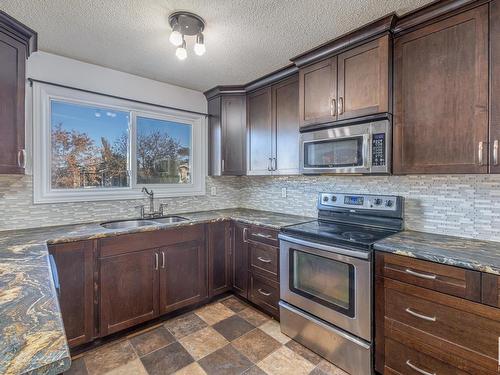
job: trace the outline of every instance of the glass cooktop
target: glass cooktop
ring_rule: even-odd
[[[284,233],[294,234],[312,239],[317,239],[317,241],[338,243],[338,242],[351,244],[359,246],[370,247],[373,243],[397,232],[398,231],[381,228],[354,224],[349,224],[324,220],[316,220],[282,228]]]

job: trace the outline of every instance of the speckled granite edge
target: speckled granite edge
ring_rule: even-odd
[[[71,361],[56,293],[51,276],[48,258],[48,244],[70,242],[114,236],[122,234],[142,232],[227,220],[231,220],[278,229],[285,226],[313,220],[314,218],[245,209],[226,209],[228,210],[206,211],[178,214],[189,219],[189,221],[130,229],[110,230],[103,228],[97,223],[5,231],[0,234],[0,374],[18,374],[49,375],[61,373],[69,369]]]
[[[374,246],[375,250],[411,257],[434,262],[493,274],[500,275],[500,242],[486,241],[443,235],[412,231],[403,231],[377,242]]]

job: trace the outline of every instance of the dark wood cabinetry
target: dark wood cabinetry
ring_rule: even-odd
[[[349,50],[336,56],[300,69],[299,73],[300,91],[299,107],[300,111],[300,127],[343,120],[390,111],[389,83],[390,85],[390,38],[388,34],[375,40]]]
[[[500,173],[500,0],[495,0],[490,3],[490,62],[491,66],[490,71],[491,76],[490,81],[490,88],[491,92],[490,103],[490,137],[489,141],[490,155],[490,173]]]
[[[89,342],[94,338],[94,284],[93,280],[94,260],[94,249],[92,241],[80,241],[65,244],[51,245],[48,250],[54,258],[57,268],[60,285],[60,289],[59,302],[63,319],[68,345],[72,347]]]
[[[245,175],[246,171],[246,115],[245,94],[241,95],[218,95],[208,100],[209,126],[209,153],[210,157],[209,168],[209,175],[213,176],[228,175]]]
[[[336,121],[337,100],[337,58],[334,57],[306,67],[299,70],[299,118],[301,127],[328,122]]]
[[[389,107],[390,102],[389,93],[389,86],[390,82],[389,77],[390,71],[389,67],[390,45],[390,39],[388,35],[365,44],[341,54],[338,57],[338,100],[337,111],[339,120],[386,112],[392,112]]]
[[[247,99],[247,156],[248,164],[247,175],[299,174],[299,130],[297,105],[298,101],[298,79],[295,75],[283,81],[273,85],[248,94]]]
[[[224,221],[207,225],[207,247],[209,264],[208,267],[209,278],[208,282],[209,288],[209,295],[210,297],[229,291],[231,288],[231,248],[232,244],[231,235],[231,221]]]
[[[104,336],[152,319],[159,315],[159,295],[158,291],[159,269],[159,256],[156,249],[146,249],[103,258],[100,259],[100,335]]]
[[[271,87],[267,87],[247,95],[247,142],[248,146],[247,157],[247,175],[264,175],[271,174],[273,162],[272,149],[273,138],[272,111],[272,101],[271,97],[272,91]]]
[[[385,374],[417,374],[419,370],[442,374],[496,374],[498,370],[498,357],[500,330],[500,310],[480,303],[483,298],[494,303],[491,297],[498,294],[498,279],[490,283],[491,289],[485,292],[485,278],[481,283],[481,273],[396,255],[377,253],[376,258],[376,289],[375,298],[378,304],[375,317],[376,323],[376,370]],[[493,281],[492,275],[482,275]],[[400,269],[395,264],[402,265]]]
[[[36,33],[32,30],[18,22],[0,10],[0,135],[0,174],[24,174],[26,158],[25,147],[25,63],[30,53],[36,50]]]
[[[400,174],[423,173],[486,173],[488,169],[488,5],[483,5],[408,33],[395,39],[394,58],[394,173]]]
[[[206,253],[202,238],[190,241],[178,243],[168,246],[159,250],[160,288],[160,314],[164,314],[180,308],[186,306],[199,302],[204,298],[208,296],[208,291],[206,267]]]
[[[246,239],[248,231],[248,227],[246,225],[239,223],[233,223],[233,240],[232,263],[231,272],[232,270],[232,285],[233,291],[244,298],[248,298],[248,243]]]

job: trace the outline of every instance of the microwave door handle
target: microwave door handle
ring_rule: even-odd
[[[371,144],[371,133],[367,135],[363,136],[364,143],[362,153],[362,157],[364,162],[364,166],[367,170],[371,169],[371,152],[370,148]]]

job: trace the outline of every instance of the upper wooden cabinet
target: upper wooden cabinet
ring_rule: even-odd
[[[219,95],[208,100],[209,126],[209,153],[210,157],[209,168],[209,175],[213,176],[230,175],[244,175],[246,172],[246,160],[245,156],[246,140],[246,120],[245,95]]]
[[[337,118],[336,114],[337,102],[337,58],[334,57],[306,67],[299,70],[299,116],[301,127],[322,123],[335,121]]]
[[[389,107],[389,69],[390,43],[389,36],[388,35],[343,53],[338,56],[338,106],[338,120],[351,118],[385,112],[391,112]]]
[[[395,39],[394,76],[394,174],[448,173],[487,173],[488,169],[488,5],[483,5],[408,33]]]
[[[299,73],[300,91],[299,102],[300,126],[302,127],[380,113],[390,111],[389,85],[390,63],[390,37],[386,35],[377,39],[347,51],[339,55],[300,69]]]
[[[297,105],[298,101],[298,77],[295,75],[285,80],[251,93],[247,97],[247,159],[247,175],[299,174],[299,126]]]
[[[26,60],[30,53],[36,50],[36,33],[32,30],[21,24],[6,14],[0,11],[0,135],[0,174],[24,174],[26,160],[25,145],[25,69]]]
[[[491,91],[490,106],[491,104],[490,115],[490,165],[490,173],[500,173],[500,0],[495,0],[490,3],[490,46],[491,56],[490,60],[491,66],[490,72],[491,76],[490,83]]]

